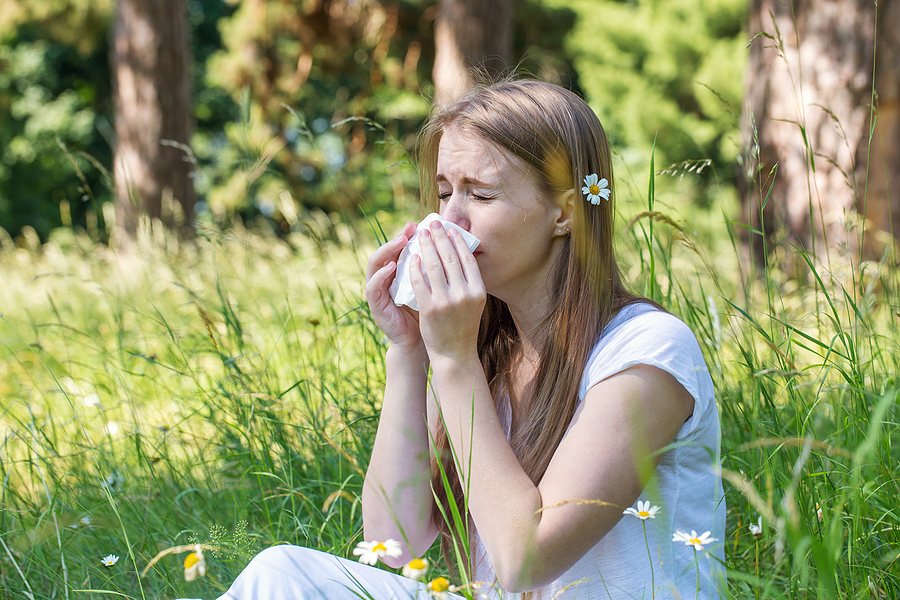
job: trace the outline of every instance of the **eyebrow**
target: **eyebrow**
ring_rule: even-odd
[[[494,187],[490,184],[467,176],[462,179],[462,183],[473,185],[477,187]],[[439,173],[436,176],[435,182],[439,183],[444,182],[448,182],[447,178],[443,175]]]

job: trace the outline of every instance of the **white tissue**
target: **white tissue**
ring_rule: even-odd
[[[422,229],[428,228],[430,223],[436,220],[440,221],[445,230],[454,229],[461,235],[470,251],[474,251],[480,242],[475,236],[453,223],[441,219],[437,213],[431,213],[422,221],[418,225],[415,233],[401,253],[398,259],[395,278],[389,289],[390,294],[396,305],[406,305],[418,312],[418,307],[409,276],[409,262],[412,255],[420,255],[420,248],[418,234]]]

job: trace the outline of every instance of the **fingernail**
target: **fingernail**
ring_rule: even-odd
[[[429,238],[431,235],[429,230],[428,229],[424,229],[420,231],[420,236],[424,238]]]
[[[441,222],[437,221],[433,221],[430,225],[431,229],[438,230],[442,228]]]

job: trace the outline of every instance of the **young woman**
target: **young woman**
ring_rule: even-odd
[[[718,469],[719,426],[712,383],[695,337],[680,320],[624,289],[614,254],[614,183],[607,138],[596,116],[580,98],[558,86],[535,81],[513,81],[477,88],[453,106],[436,111],[423,130],[418,158],[425,206],[481,240],[473,254],[456,231],[437,222],[417,233],[413,223],[370,256],[365,291],[373,317],[389,339],[384,405],[362,496],[365,540],[400,540],[395,552],[381,558],[395,568],[426,552],[439,535],[445,550],[464,540],[470,548],[462,566],[487,597],[581,598],[717,598],[723,582],[721,565],[725,507]],[[277,546],[258,555],[225,598],[353,597],[363,587],[375,598],[410,597],[422,592],[419,583],[305,549]],[[422,254],[411,259],[409,275],[420,311],[396,306],[389,295],[398,257],[412,236],[417,234]],[[468,509],[468,528],[460,532],[446,525],[451,503]],[[448,495],[439,475],[442,467],[452,485]]]

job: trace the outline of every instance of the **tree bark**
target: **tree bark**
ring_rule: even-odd
[[[192,232],[195,197],[191,166],[186,151],[194,125],[191,104],[191,57],[186,0],[118,0],[111,59],[112,63],[116,130],[117,140],[114,161],[118,225],[131,235],[135,232],[141,215],[160,220],[166,225],[189,237]]]
[[[494,78],[504,74],[510,69],[512,57],[512,9],[510,0],[440,0],[440,16],[435,20],[435,58],[433,74],[437,104],[444,105],[451,103],[460,96],[473,84],[472,69],[480,70],[489,77]]]
[[[747,83],[748,93],[744,116],[744,131],[750,147],[741,184],[748,225],[764,235],[751,234],[751,251],[762,261],[769,249],[785,241],[825,259],[829,249],[856,259],[860,251],[872,255],[873,226],[889,229],[891,210],[886,184],[900,172],[897,107],[898,37],[897,0],[881,0],[877,6],[872,0],[795,0],[785,3],[775,0],[752,0],[750,10],[750,32],[756,35],[751,45]],[[873,86],[876,93],[877,125],[869,154],[869,137],[872,120]],[[861,216],[869,217],[867,236],[861,235]],[[897,234],[897,209],[892,212]],[[890,183],[897,198],[897,183]]]
[[[859,207],[861,214],[873,225],[867,229],[864,251],[864,255],[876,258],[893,239],[900,239],[900,0],[879,0],[878,5],[878,17],[876,29],[877,45],[876,50],[874,88],[876,93],[875,102],[877,118],[873,127],[871,143],[860,147],[858,154],[857,180],[868,183],[861,191]]]

